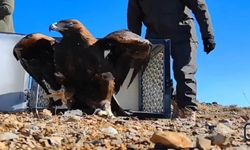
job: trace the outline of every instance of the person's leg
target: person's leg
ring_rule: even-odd
[[[176,101],[179,108],[187,108],[191,109],[194,111],[198,110],[197,109],[196,100],[196,84],[195,75],[197,68],[196,62],[197,48],[198,44],[193,42],[181,42],[183,43],[174,44],[173,42],[172,47],[172,51],[173,64],[174,76],[177,83],[176,88]]]

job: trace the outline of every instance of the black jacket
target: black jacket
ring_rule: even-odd
[[[128,29],[135,33],[141,35],[142,22],[147,27],[146,34],[146,38],[170,38],[174,42],[178,42],[184,40],[197,41],[195,29],[194,20],[192,16],[192,12],[198,22],[202,36],[202,38],[209,38],[214,36],[213,28],[207,6],[206,5],[205,0],[129,0],[128,7],[128,12],[127,16],[128,22]]]

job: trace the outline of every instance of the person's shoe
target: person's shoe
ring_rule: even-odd
[[[196,122],[196,111],[191,110],[193,109],[187,108],[178,108],[178,107],[173,105],[174,108],[173,113],[173,117],[171,118],[184,118],[189,120],[193,122]]]

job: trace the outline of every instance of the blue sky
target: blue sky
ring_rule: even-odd
[[[216,43],[217,43],[215,51],[208,55],[203,52],[202,40],[199,40],[200,43],[198,51],[198,71],[196,76],[198,83],[198,100],[205,102],[211,102],[216,101],[221,104],[226,105],[236,104],[240,106],[250,106],[250,45],[250,2],[247,0],[243,0],[235,2],[229,2],[225,0],[213,1],[215,0],[207,0],[208,5],[212,18],[215,31]],[[15,24],[15,29],[17,33],[28,34],[38,32],[52,36],[59,36],[59,34],[53,33],[48,31],[48,26],[53,23],[62,19],[70,19],[72,18],[80,20],[92,33],[95,37],[102,37],[113,31],[127,28],[126,16],[127,6],[127,0],[93,0],[89,1],[77,0],[72,1],[66,0],[45,0],[25,1],[17,0],[14,18]]]

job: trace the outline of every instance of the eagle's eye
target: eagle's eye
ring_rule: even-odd
[[[69,27],[73,27],[75,25],[73,24],[75,23],[71,22],[66,25]]]

